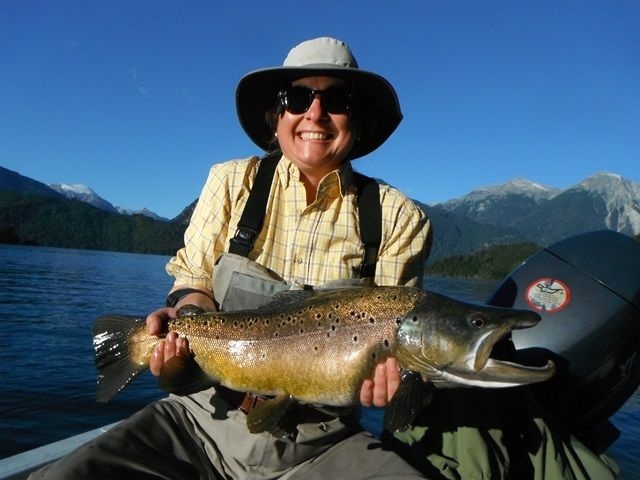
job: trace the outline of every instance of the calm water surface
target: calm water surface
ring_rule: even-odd
[[[98,316],[111,313],[139,314],[143,316],[162,305],[172,282],[163,269],[169,257],[80,250],[0,245],[0,326],[4,334],[0,337],[0,440],[0,459],[5,457],[122,419],[163,394],[151,374],[144,374],[108,404],[97,404],[94,399],[96,376],[91,338],[91,325]],[[609,452],[623,468],[622,479],[640,479],[640,466],[638,440],[640,436],[640,393],[637,392],[612,419],[623,434]],[[426,280],[428,288],[464,300],[483,302],[497,285],[493,282],[430,278]]]

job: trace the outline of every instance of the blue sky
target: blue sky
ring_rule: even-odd
[[[327,35],[343,39],[350,45],[361,67],[383,75],[396,87],[404,115],[400,128],[382,148],[354,164],[363,173],[382,178],[421,202],[436,203],[461,196],[475,188],[521,177],[553,187],[566,188],[599,171],[614,172],[638,183],[640,177],[640,1],[539,0],[487,1],[476,0],[346,1],[300,2],[278,1],[58,0],[54,1],[0,0],[0,165],[45,183],[83,183],[117,206],[134,209],[146,207],[165,217],[173,217],[198,196],[211,164],[261,153],[244,135],[236,119],[234,99],[236,82],[249,70],[281,64],[289,49],[304,39]]]

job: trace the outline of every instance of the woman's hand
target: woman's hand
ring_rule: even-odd
[[[174,332],[169,332],[166,337],[158,343],[150,359],[150,371],[155,376],[159,376],[164,365],[167,361],[175,356],[188,360],[190,357],[188,340],[185,338],[181,338]],[[176,309],[168,307],[157,310],[146,317],[147,332],[151,335],[159,335],[166,332],[168,320],[176,317]]]
[[[361,388],[360,397],[360,401],[363,406],[369,407],[373,406],[380,407],[386,406],[398,389],[400,382],[400,376],[398,363],[395,358],[391,357],[384,362],[377,365],[375,371],[374,378],[365,380]]]

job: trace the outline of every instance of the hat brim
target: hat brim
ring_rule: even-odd
[[[279,67],[256,70],[247,74],[240,80],[236,92],[236,106],[240,124],[251,140],[263,150],[270,150],[273,139],[273,133],[269,128],[265,115],[268,110],[275,106],[277,91],[288,86],[296,79],[312,76],[331,76],[353,82],[360,94],[364,94],[370,112],[364,120],[366,128],[361,132],[361,136],[347,158],[354,159],[369,154],[383,144],[395,130],[403,118],[395,90],[387,80],[377,74],[354,68],[347,68],[330,65],[309,65],[302,67]]]

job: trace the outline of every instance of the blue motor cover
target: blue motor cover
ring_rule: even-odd
[[[532,309],[542,316],[540,323],[532,328],[514,331],[512,335],[516,361],[530,365],[543,364],[551,358],[559,370],[553,379],[532,387],[535,395],[547,410],[579,437],[601,426],[635,392],[640,382],[640,242],[628,236],[606,230],[587,233],[566,239],[541,250],[529,258],[507,277],[488,301],[490,305]]]

